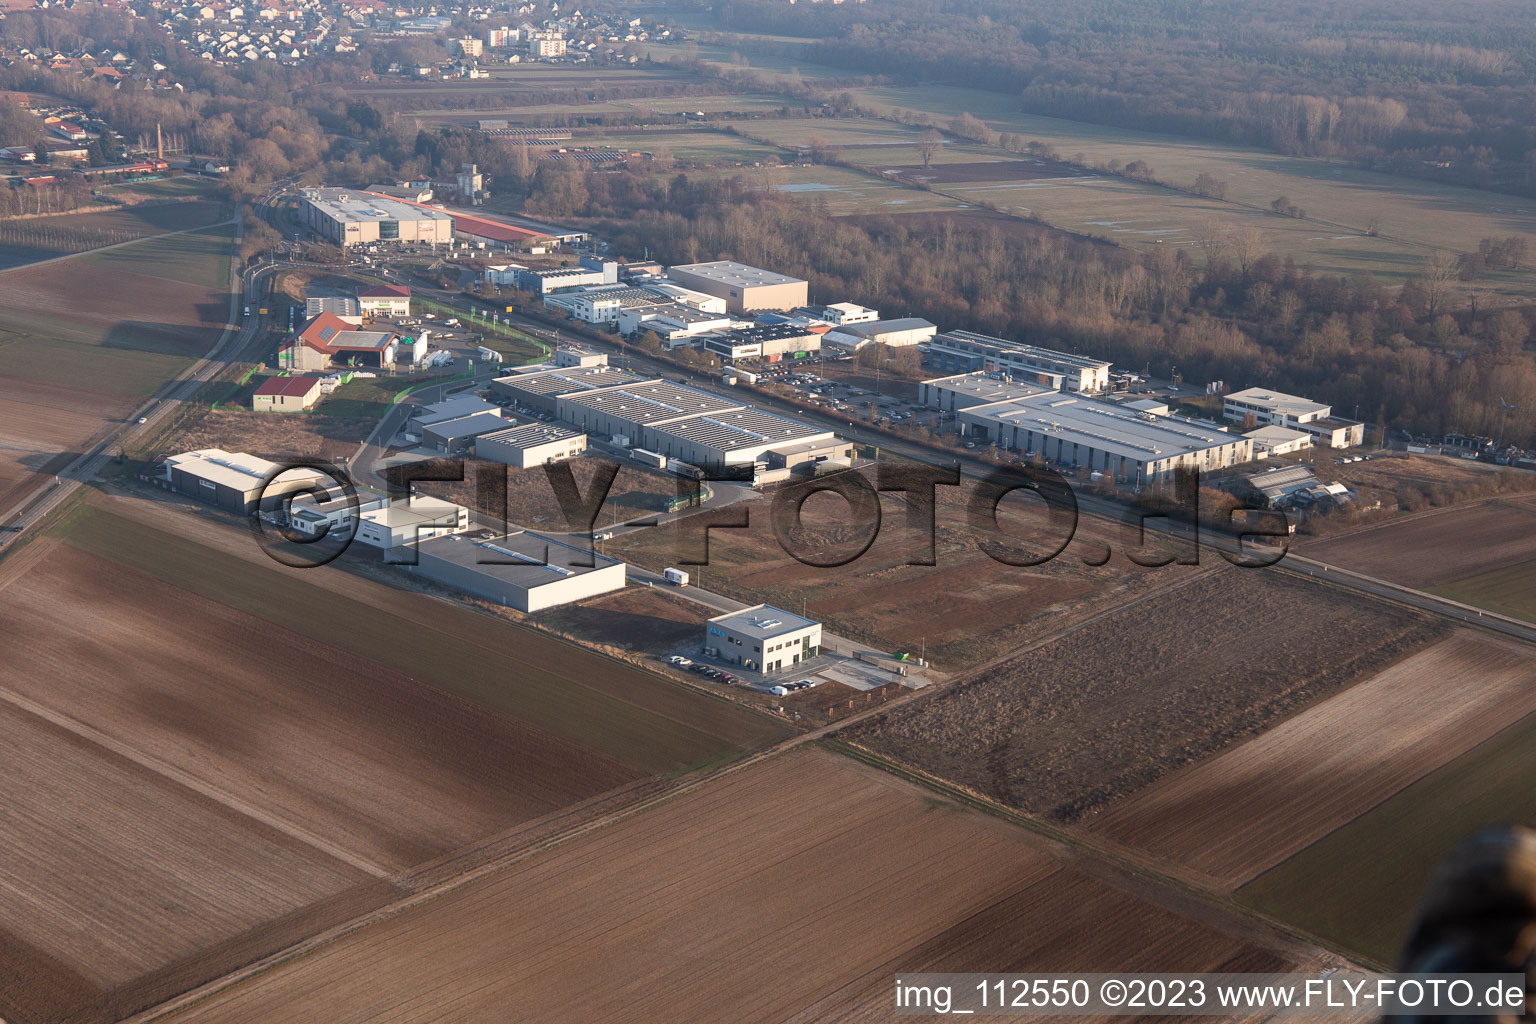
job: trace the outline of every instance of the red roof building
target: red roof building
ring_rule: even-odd
[[[263,382],[252,395],[252,408],[257,411],[298,412],[310,410],[318,401],[321,395],[320,378],[308,376],[292,377],[272,377]]]

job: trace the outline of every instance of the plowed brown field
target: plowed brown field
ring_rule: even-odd
[[[0,746],[6,812],[0,819],[0,947],[13,983],[0,975],[0,1014],[16,1022],[113,1019],[378,905],[399,892],[390,882],[406,869],[645,775],[631,766],[333,647],[64,544],[7,578],[0,614],[7,652],[0,668]]]
[[[1536,559],[1536,509],[1525,502],[1495,502],[1423,516],[1305,545],[1300,554],[1418,589]]]
[[[1119,803],[1093,822],[1090,831],[1205,874],[1214,885],[1232,889],[1299,851],[1536,709],[1536,652],[1519,644],[1463,632],[1407,659],[1335,697],[1314,706],[1260,736]]]
[[[177,1020],[226,1024],[286,1020],[425,1022],[507,1020],[753,1021],[822,1020],[863,1007],[888,1016],[894,972],[909,969],[1210,969],[1220,965],[1279,966],[1286,958],[1059,863],[1054,849],[1034,834],[933,798],[908,784],[825,752],[803,750],[762,764],[351,935],[192,1006]]]

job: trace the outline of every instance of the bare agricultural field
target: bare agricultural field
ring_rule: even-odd
[[[1035,181],[1056,178],[1080,177],[1082,173],[1079,169],[1044,160],[1016,160],[979,159],[966,162],[936,162],[930,166],[916,165],[871,165],[872,169],[883,175],[932,184],[1023,181]]]
[[[1462,632],[1403,660],[1370,679],[1315,705],[1255,738],[1114,804],[1088,825],[1089,831],[1198,873],[1220,888],[1233,889],[1301,850],[1536,709],[1536,652],[1513,642]]]
[[[1438,586],[1536,559],[1536,507],[1520,503],[1495,501],[1429,513],[1306,544],[1301,553],[1309,557],[1415,588]]]
[[[178,1020],[230,1024],[306,1016],[342,1024],[386,1017],[397,1022],[490,1020],[514,1004],[521,1019],[822,1020],[869,1008],[889,1014],[893,973],[935,963],[976,971],[1029,963],[1037,969],[1087,967],[1064,950],[1088,947],[1094,969],[1207,969],[1234,962],[1286,963],[1260,946],[1061,865],[1056,850],[1023,829],[931,797],[915,787],[830,753],[805,749],[765,762],[345,937],[193,1005]],[[1129,933],[1147,936],[1145,944],[1109,941]],[[1114,916],[1115,929],[1093,926],[1101,914]]]
[[[856,741],[1030,813],[1067,821],[1078,820],[1180,768],[1274,725],[1321,697],[1367,678],[1445,634],[1429,617],[1380,602],[1364,600],[1275,571],[1226,568],[1198,576],[1001,663],[926,700],[853,728]]]
[[[622,803],[663,784],[665,774],[783,736],[779,724],[527,629],[335,570],[279,572],[252,545],[243,559],[222,549],[250,537],[195,518],[176,536],[140,521],[191,518],[147,503],[95,498],[140,518],[116,516],[91,503],[77,508],[46,538],[0,565],[0,634],[9,638],[0,680],[0,733],[8,753],[0,901],[0,1013],[19,1024],[111,1021],[382,905],[482,846],[493,848],[597,801]],[[219,547],[198,543],[220,533]]]
[[[371,891],[373,903],[389,895],[373,876],[113,751],[7,701],[0,701],[0,731],[5,747],[4,887],[0,892],[0,948],[4,948],[0,1002],[5,1018],[18,1024],[106,1021],[178,990],[150,984],[134,996],[135,982],[238,939],[240,935],[327,901],[338,901],[330,914],[321,912],[318,924],[335,923],[335,908],[354,915],[366,906],[347,906],[353,893]]]
[[[1536,715],[1529,714],[1248,883],[1237,894],[1240,902],[1385,965],[1393,962],[1407,934],[1418,900],[1436,869],[1461,841],[1481,828],[1536,821]]]
[[[903,649],[923,654],[943,671],[979,664],[1166,583],[1190,567],[1147,568],[1132,564],[1125,555],[1127,538],[1118,525],[1083,515],[1068,545],[1059,555],[1034,566],[1007,565],[985,553],[965,514],[976,482],[966,479],[959,487],[937,487],[932,565],[908,563],[929,560],[926,532],[907,526],[908,501],[893,492],[882,497],[882,517],[874,540],[862,555],[857,552],[870,531],[854,525],[846,501],[831,494],[814,495],[804,503],[800,527],[781,543],[773,523],[771,497],[730,506],[723,514],[746,516],[746,528],[710,530],[707,564],[692,566],[699,585],[748,602],[764,601],[817,617],[837,634],[887,650]],[[607,552],[657,571],[668,566],[688,567],[704,557],[699,530],[683,520],[621,536],[609,544]],[[1005,501],[1000,507],[1001,534],[1019,555],[1042,559],[1059,545],[1062,534],[1049,532],[1046,517],[1035,505]]]
[[[6,400],[0,418],[0,506],[5,506],[36,473],[48,473],[113,418],[124,416],[212,346],[228,316],[227,277],[229,234],[200,232],[134,242],[111,250],[0,272],[0,397]],[[190,269],[198,261],[224,265],[222,284],[217,270]],[[100,273],[97,259],[114,257],[113,273]]]

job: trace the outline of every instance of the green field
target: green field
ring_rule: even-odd
[[[789,194],[804,201],[824,203],[829,214],[836,216],[862,214],[920,212],[963,208],[968,204],[935,193],[889,181],[858,170],[829,165],[793,166],[757,169],[746,173],[763,187]]]
[[[1384,965],[1391,963],[1402,943],[1420,897],[1437,864],[1466,836],[1487,825],[1536,823],[1536,714],[1517,722],[1241,888],[1236,895],[1242,903]]]
[[[130,399],[152,394],[191,364],[192,360],[182,356],[128,348],[109,348],[92,341],[74,341],[62,336],[58,326],[44,316],[4,310],[0,338],[0,375],[55,384],[79,386],[85,379],[90,390]]]
[[[229,257],[234,235],[234,224],[223,224],[187,233],[149,239],[130,245],[81,256],[81,261],[106,271],[123,270],[216,289],[227,289],[229,285],[230,262]]]
[[[68,542],[92,553],[337,648],[386,664],[425,682],[577,742],[650,772],[675,772],[781,739],[788,731],[781,723],[726,701],[714,699],[644,671],[512,623],[424,597],[419,599],[420,613],[409,619],[307,582],[303,571],[260,565],[94,508],[85,507],[61,529]]]
[[[115,197],[127,194],[164,198],[212,197],[222,187],[217,179],[191,175],[183,175],[175,177],[132,183],[102,185],[97,189],[104,194]]]
[[[1536,623],[1536,561],[1527,561],[1426,589],[1437,595],[1500,614]]]
[[[729,134],[707,130],[638,132],[609,134],[601,131],[578,130],[571,144],[579,146],[604,146],[635,152],[666,153],[678,160],[705,165],[726,163],[741,164],[757,163],[771,157],[785,159],[790,155],[779,148]]]

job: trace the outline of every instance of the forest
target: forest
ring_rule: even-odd
[[[1489,0],[1447,6],[1424,0],[1349,0],[1340,4],[1302,3],[1277,6],[1254,0],[1215,4],[1173,0],[1127,5],[1105,0],[1047,0],[1023,5],[1009,0],[881,0],[867,3],[790,5],[774,0],[739,0],[708,7],[719,40],[750,58],[755,49],[903,84],[949,84],[1017,95],[1021,110],[1031,113],[1264,147],[1284,153],[1345,158],[1374,169],[1528,195],[1536,190],[1536,20],[1527,6]],[[747,33],[801,37],[801,41],[755,38]]]

